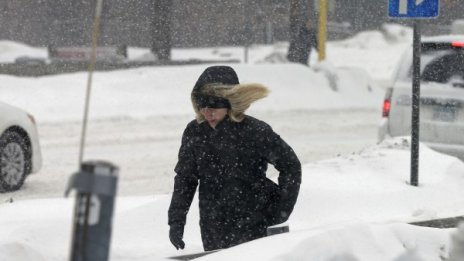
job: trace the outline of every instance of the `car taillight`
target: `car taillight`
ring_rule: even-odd
[[[464,42],[452,42],[451,44],[453,47],[460,48],[464,48]]]
[[[390,99],[385,99],[383,104],[383,108],[382,117],[388,117],[389,115],[390,110],[391,106],[391,103]]]
[[[382,112],[382,117],[389,117],[389,115],[391,107],[391,100],[393,89],[394,88],[388,88],[386,91],[386,93],[383,105]]]

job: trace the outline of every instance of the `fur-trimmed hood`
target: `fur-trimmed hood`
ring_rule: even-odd
[[[243,120],[246,111],[250,106],[254,102],[267,96],[269,92],[268,88],[260,84],[254,83],[247,84],[227,85],[218,83],[206,84],[199,90],[193,90],[191,96],[192,103],[196,116],[197,122],[201,123],[206,120],[200,112],[196,97],[196,95],[204,95],[222,98],[228,101],[230,105],[228,112],[229,118],[233,121],[239,122]]]

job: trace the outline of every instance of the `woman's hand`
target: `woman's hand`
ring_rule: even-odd
[[[182,249],[184,249],[185,245],[184,241],[183,240],[184,227],[185,226],[176,224],[177,225],[172,225],[170,226],[169,237],[171,242],[177,250]]]

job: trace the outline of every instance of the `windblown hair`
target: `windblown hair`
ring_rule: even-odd
[[[218,84],[208,84],[201,88],[201,94],[211,95],[224,98],[228,100],[231,106],[228,112],[228,115],[231,120],[237,122],[241,122],[245,116],[245,112],[250,106],[254,102],[267,96],[269,92],[269,89],[263,85],[254,83],[250,84],[228,85]],[[192,93],[192,102],[194,110],[196,114],[196,121],[200,123],[206,120],[202,114],[201,114],[197,104],[196,103],[194,97],[195,93]]]

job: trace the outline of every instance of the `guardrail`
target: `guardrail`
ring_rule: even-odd
[[[0,64],[0,74],[5,74],[19,76],[35,77],[40,76],[83,71],[87,71],[89,62],[87,61],[54,61],[50,63],[40,64],[14,63],[8,63]],[[172,61],[131,61],[117,62],[97,61],[95,71],[105,71],[125,69],[149,66],[165,66],[188,65],[200,64],[221,63],[239,63],[239,60],[176,60]]]

